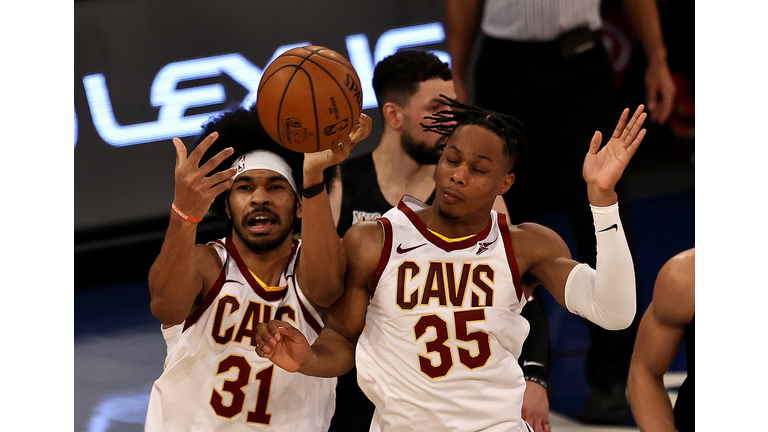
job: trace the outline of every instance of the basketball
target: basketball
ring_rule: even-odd
[[[284,147],[297,152],[310,153],[328,149],[342,136],[349,134],[358,121],[362,110],[362,91],[358,75],[349,61],[343,56],[325,47],[311,45],[288,50],[276,58],[265,70],[258,86],[256,106],[261,123],[271,138]]]

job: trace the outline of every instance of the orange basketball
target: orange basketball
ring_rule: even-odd
[[[259,117],[266,131],[276,142],[293,151],[308,153],[326,150],[341,136],[348,135],[357,122],[362,111],[362,91],[358,75],[349,61],[337,52],[321,46],[305,46],[289,50],[279,56],[266,68],[259,83],[256,106]]]

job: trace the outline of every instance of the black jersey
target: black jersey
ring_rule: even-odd
[[[373,160],[371,152],[343,161],[340,166],[343,192],[339,221],[337,227],[337,232],[341,238],[351,226],[359,222],[377,219],[393,207],[384,197],[378,184],[375,166]],[[431,204],[434,199],[434,191],[426,203]]]
[[[675,426],[678,431],[683,432],[694,431],[694,425],[695,404],[694,397],[695,373],[694,322],[693,318],[684,335],[684,340],[686,351],[687,371],[687,375],[679,390],[674,409]]]

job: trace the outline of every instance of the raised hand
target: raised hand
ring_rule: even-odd
[[[328,149],[323,151],[305,154],[304,159],[304,186],[309,187],[322,181],[322,172],[327,168],[340,163],[349,157],[351,151],[357,143],[363,140],[370,134],[372,127],[372,121],[370,117],[363,113],[361,113],[359,121],[348,136],[343,137],[337,144]]]
[[[644,106],[640,105],[628,122],[629,109],[624,109],[613,135],[601,150],[602,135],[598,130],[593,136],[588,153],[585,158],[583,166],[583,176],[587,184],[590,203],[597,206],[607,206],[616,202],[615,186],[621,177],[631,158],[644,138],[646,131],[642,125],[647,116],[644,110]]]
[[[257,335],[255,339],[256,346],[255,351],[261,357],[269,359],[276,365],[289,372],[297,372],[311,355],[311,348],[305,336],[300,332],[288,323],[280,320],[273,320],[267,323],[259,323],[257,326]]]
[[[208,211],[216,196],[228,189],[232,184],[232,177],[235,173],[235,169],[231,168],[207,177],[209,173],[213,170],[224,160],[233,154],[234,150],[229,148],[223,150],[200,166],[201,158],[214,141],[218,138],[218,133],[214,132],[208,136],[188,155],[186,145],[178,138],[174,137],[172,141],[176,151],[174,203],[180,210],[189,216],[202,219]]]

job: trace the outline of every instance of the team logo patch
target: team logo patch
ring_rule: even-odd
[[[496,242],[497,239],[492,240],[494,241],[488,242],[484,242],[478,243],[478,249],[476,255],[479,255],[483,253],[488,250],[491,245]]]
[[[245,169],[245,161],[246,155],[242,155],[239,159],[237,163],[237,170],[236,174],[238,174],[242,173]]]

